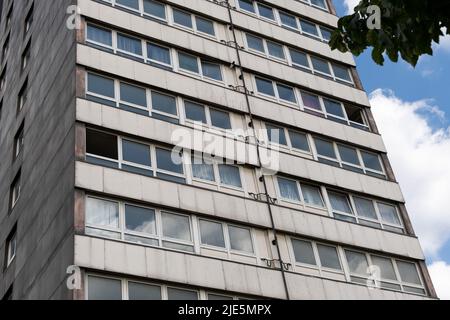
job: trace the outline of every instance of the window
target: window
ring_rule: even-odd
[[[87,26],[87,41],[98,45],[105,46],[111,48],[112,46],[112,33],[110,30],[96,26],[89,24]]]
[[[342,107],[341,103],[331,100],[327,99],[323,99],[324,104],[326,112],[331,116],[333,116],[345,119],[344,111]]]
[[[289,28],[298,29],[298,26],[296,17],[287,13],[280,11],[279,10],[279,14],[282,26],[288,27]]]
[[[116,0],[116,4],[120,6],[122,6],[133,9],[134,10],[139,10],[139,0]]]
[[[187,290],[174,288],[169,288],[167,289],[168,293],[168,300],[198,300],[198,292],[196,291]]]
[[[214,23],[211,21],[201,17],[196,16],[195,19],[196,23],[196,27],[197,31],[213,36],[215,36]]]
[[[22,123],[15,136],[14,141],[14,159],[16,159],[22,151],[24,146],[24,124]]]
[[[308,22],[304,20],[300,20],[300,25],[303,32],[314,36],[317,37],[319,37],[317,26],[314,23]]]
[[[239,7],[243,10],[253,13],[255,13],[255,9],[252,0],[239,0]]]
[[[397,212],[397,210],[395,206],[385,204],[381,203],[378,203],[378,206],[382,220],[387,223],[392,225],[401,226],[401,222]]]
[[[189,251],[193,252],[194,250],[192,243],[191,224],[190,220],[188,216],[181,215],[164,212],[163,211],[161,215],[162,219],[162,230],[164,239],[168,239],[163,241],[163,246],[174,249],[180,250]]]
[[[325,206],[323,200],[321,191],[319,187],[308,185],[302,183],[301,185],[301,189],[305,204],[313,206],[322,208]]]
[[[292,242],[293,245],[296,262],[303,264],[312,265],[316,266],[316,261],[313,249],[312,243],[308,241],[294,240]]]
[[[330,68],[328,62],[322,59],[314,57],[311,57],[312,66],[316,72],[319,72],[328,76],[331,76],[331,73]]]
[[[115,99],[114,79],[112,79],[90,73],[87,73],[87,96],[92,100],[99,103],[111,106],[116,107],[116,101],[110,101]]]
[[[121,281],[119,280],[93,276],[88,276],[88,289],[87,295],[89,300],[122,300],[122,292]]]
[[[9,267],[14,260],[16,256],[17,248],[17,240],[16,231],[17,227],[15,226],[8,237],[6,241],[6,268]]]
[[[301,1],[306,3],[312,6],[314,6],[324,10],[327,10],[328,12],[328,6],[327,8],[326,0],[301,0]]]
[[[275,21],[274,9],[273,9],[270,7],[260,3],[257,3],[258,11],[260,16],[266,18],[270,20]]]
[[[153,91],[151,92],[152,100],[152,108],[153,112],[157,111],[158,113],[160,112],[167,115],[173,116],[177,116],[178,113],[176,101],[175,97]],[[155,117],[154,113],[153,116]]]
[[[21,193],[21,172],[19,171],[13,181],[11,185],[10,192],[11,202],[10,200],[11,205],[11,209],[13,209],[16,205],[20,197]]]
[[[295,131],[289,130],[289,136],[292,147],[292,148],[303,151],[310,153],[310,148],[308,140],[306,134],[297,132]]]
[[[278,177],[278,185],[280,190],[280,194],[283,199],[292,201],[296,202],[300,202],[301,201],[298,187],[296,181],[286,179]]]
[[[366,255],[362,253],[357,252],[348,250],[345,250],[345,253],[350,272],[351,274],[362,275],[366,275],[369,266]]]
[[[86,129],[86,160],[95,164],[109,167],[118,168],[118,141],[116,136],[98,131]]]
[[[173,13],[174,23],[188,28],[193,29],[193,26],[192,19],[191,15],[187,13],[177,9],[173,9]]]
[[[204,220],[200,220],[200,226],[201,240],[202,244],[217,247],[224,248],[226,247],[225,242],[223,226],[221,223],[213,222]]]
[[[328,194],[330,201],[332,210],[334,214],[335,218],[340,219],[345,221],[356,222],[356,219],[353,217],[354,215],[348,196],[344,194],[333,192],[328,192]]]
[[[320,100],[318,96],[313,94],[312,94],[302,91],[301,94],[304,107],[310,109],[317,111],[322,111],[322,108]]]
[[[319,258],[320,258],[321,266],[325,268],[333,269],[337,270],[341,270],[341,266],[336,247],[326,245],[318,244],[317,243],[317,247]]]
[[[162,300],[161,287],[156,285],[152,285],[134,282],[128,281],[128,300],[141,301]]]
[[[274,89],[273,84],[271,81],[263,79],[256,77],[256,83],[257,91],[260,93],[270,96],[275,97],[275,93]]]
[[[144,13],[156,18],[163,20],[166,20],[166,9],[165,5],[157,1],[151,0],[144,0]]]
[[[210,109],[211,125],[215,127],[227,130],[231,130],[232,128],[230,117],[229,113],[215,109]]]
[[[192,168],[193,176],[194,178],[206,181],[215,182],[216,180],[214,169],[214,166],[212,162],[194,157],[192,160]]]
[[[369,129],[367,122],[364,115],[364,111],[360,108],[350,105],[346,104],[344,107],[346,112],[347,117],[349,120],[349,124],[354,127],[364,130],[368,131]]]
[[[291,49],[289,50],[290,54],[293,65],[296,66],[303,68],[310,69],[310,67],[307,54],[304,53],[297,50]]]
[[[152,62],[165,65],[171,67],[172,64],[171,59],[171,53],[169,48],[163,47],[159,45],[151,43],[147,43],[147,51],[148,59]]]
[[[375,154],[369,152],[363,151],[361,151],[362,158],[365,166],[366,168],[379,172],[383,173],[383,169],[380,160],[379,156]]]
[[[222,77],[220,65],[218,64],[202,60],[201,63],[203,76],[207,78],[219,81],[223,81]]]
[[[233,187],[241,189],[242,188],[242,184],[240,175],[240,171],[239,167],[223,164],[219,164],[218,169],[219,167],[220,183],[226,186]]]
[[[141,40],[134,38],[121,34],[117,34],[117,48],[122,52],[136,56],[142,56],[142,45]]]
[[[125,207],[125,225],[127,234],[125,240],[130,240],[137,239],[134,237],[145,236],[154,236],[157,234],[156,227],[156,223],[155,210],[138,206],[126,204]],[[155,240],[153,244],[157,245],[159,243]]]
[[[122,168],[128,171],[149,176],[153,176],[151,156],[151,151],[150,146],[136,142],[122,139],[122,155],[123,159]]]
[[[211,126],[220,129],[226,130],[231,129],[231,122],[229,113],[208,107],[204,105],[198,103],[192,102],[185,100],[184,103],[186,119],[189,121],[192,121],[200,123],[204,125]]]
[[[228,226],[230,242],[231,249],[234,250],[248,253],[252,253],[254,252],[253,247],[251,233],[249,229],[233,226]]]
[[[194,56],[186,54],[179,52],[178,54],[179,60],[179,64],[180,68],[194,73],[199,73],[199,68],[197,58]]]
[[[265,52],[264,43],[263,39],[259,37],[254,36],[249,34],[246,34],[247,44],[249,48],[260,52]]]
[[[141,107],[145,109],[147,108],[147,105],[146,90],[143,88],[121,82],[120,85],[120,98],[121,104],[123,103],[132,106]]]
[[[324,163],[336,166],[336,165],[339,165],[336,163],[337,159],[336,151],[332,142],[318,138],[314,138],[314,141],[319,161]]]
[[[204,106],[199,104],[186,101],[185,102],[185,106],[186,118],[190,120],[200,122],[204,124],[207,124],[205,107]]]
[[[334,76],[339,79],[347,82],[351,82],[352,84],[352,79],[349,72],[348,68],[336,64],[332,64],[333,72],[334,72]]]
[[[268,136],[270,142],[275,144],[287,146],[287,141],[284,129],[283,128],[272,125],[266,123],[266,127]]]
[[[86,203],[86,231],[88,234],[104,236],[115,239],[120,239],[121,237],[119,230],[120,226],[119,217],[119,204],[116,202],[110,201],[89,197]]]
[[[276,86],[279,99],[292,103],[297,103],[297,100],[295,94],[294,88],[281,84],[277,83],[277,85]]]
[[[184,174],[183,162],[182,158],[182,154],[177,152],[165,149],[160,148],[156,148],[156,155],[157,167],[160,172],[156,175],[166,177],[165,173],[175,174],[180,176]]]

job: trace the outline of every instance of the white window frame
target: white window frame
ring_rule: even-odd
[[[231,114],[230,112],[216,108],[188,99],[182,99],[183,103],[183,108],[184,115],[183,113],[185,123],[196,127],[200,126],[207,129],[214,131],[221,134],[226,134],[233,130],[233,126]],[[195,104],[203,107],[205,112],[206,123],[189,119],[187,118],[186,111],[186,102]],[[231,129],[226,129],[214,126],[212,123],[211,110],[216,110],[228,114],[230,121]]]
[[[302,209],[316,209],[324,211],[328,210],[326,199],[325,199],[322,186],[300,182],[299,180],[287,178],[282,176],[276,176],[275,186],[278,197],[282,202],[288,203],[296,205],[300,205]],[[282,197],[278,179],[279,178],[290,181],[296,183],[298,193],[300,197],[300,201],[296,201]],[[310,185],[318,188],[319,190],[323,205],[322,207],[307,203],[306,203],[303,192],[302,188],[302,184]]]
[[[313,156],[312,144],[311,143],[310,134],[297,130],[285,128],[275,124],[272,124],[264,120],[263,124],[264,134],[264,138],[267,142],[267,146],[274,146],[279,149],[287,150],[293,153],[297,153]],[[286,138],[287,145],[283,145],[270,141],[270,137],[269,137],[267,125],[275,126],[284,131],[284,134]],[[293,147],[290,134],[291,132],[296,133],[301,135],[305,135],[308,143],[309,151],[307,151]]]
[[[205,81],[212,82],[218,84],[224,85],[224,74],[222,68],[223,67],[220,63],[204,60],[197,56],[190,53],[188,53],[184,51],[177,51],[176,58],[177,64],[175,69],[181,73],[182,73],[196,77],[201,79]],[[222,80],[219,80],[211,78],[204,76],[203,71],[203,67],[202,63],[203,61],[209,63],[217,65],[219,68]],[[181,68],[180,63],[179,54],[183,54],[191,57],[196,59],[199,72],[199,73],[194,72],[186,69]]]
[[[283,83],[274,81],[270,79],[263,77],[254,75],[252,78],[253,86],[255,88],[255,92],[260,96],[285,105],[294,106],[298,107],[298,103],[299,99],[297,91],[297,88]],[[280,97],[277,86],[278,84],[291,88],[293,91],[296,102],[293,102],[282,99]],[[256,78],[258,78],[265,81],[271,82],[274,92],[275,96],[271,96],[264,93],[258,91],[257,82]]]

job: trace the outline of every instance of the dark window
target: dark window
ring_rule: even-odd
[[[222,81],[222,77],[220,65],[218,64],[205,61],[202,60],[201,63],[203,76],[212,79],[220,81]]]
[[[144,12],[150,15],[157,17],[161,19],[166,20],[166,14],[165,5],[156,1],[150,0],[144,0]]]
[[[111,159],[118,160],[118,156],[117,137],[113,135],[108,134],[98,131],[87,129],[86,132],[86,152],[89,154]]]
[[[293,28],[298,29],[298,27],[296,19],[294,16],[280,11],[280,13],[279,11],[281,23],[285,26],[287,26]]]
[[[153,110],[155,110],[174,115],[177,115],[177,111],[176,100],[174,97],[155,92],[152,92],[152,104]]]
[[[252,35],[247,34],[246,36],[247,40],[247,43],[249,47],[250,48],[264,53],[265,51],[263,42],[262,38],[256,37]]]
[[[174,21],[175,23],[191,29],[193,28],[192,22],[192,18],[190,14],[184,12],[176,9],[173,9],[173,13]]]
[[[117,36],[117,45],[118,49],[131,53],[135,55],[142,56],[142,44],[140,40],[125,35],[119,34]]]
[[[139,8],[139,0],[116,0],[116,3],[133,9],[136,10],[140,9]]]
[[[157,148],[156,151],[157,163],[158,169],[159,169],[179,174],[183,174],[184,172],[183,164],[181,154],[179,154],[170,150],[163,149]]]
[[[269,141],[280,145],[287,145],[287,142],[284,129],[283,128],[268,124],[266,124],[267,133],[269,138]]]
[[[132,301],[135,300],[139,301],[154,300],[162,300],[161,291],[161,287],[155,285],[151,285],[133,282],[128,282],[128,299]]]
[[[127,102],[133,104],[144,107],[147,107],[146,90],[142,88],[124,83],[120,83],[120,97],[121,101]]]
[[[126,140],[122,140],[123,158],[124,161],[135,163],[141,165],[151,167],[151,162],[150,147],[147,145],[138,143],[131,141]]]
[[[313,35],[318,37],[319,36],[317,28],[315,24],[302,20],[300,20],[300,24],[303,32],[305,32]]]
[[[230,118],[230,115],[226,112],[221,111],[214,109],[210,109],[211,122],[212,126],[228,130],[228,129],[232,129]]]
[[[190,120],[195,121],[201,122],[205,124],[207,123],[206,118],[205,107],[202,105],[186,101],[185,100],[185,104],[186,118]]]
[[[204,33],[214,36],[215,35],[214,26],[213,22],[211,21],[197,16],[196,18],[196,22],[197,30]]]
[[[198,61],[196,57],[191,55],[179,52],[178,54],[179,58],[179,64],[180,68],[195,73],[199,74],[199,68]]]
[[[275,97],[275,93],[272,81],[266,80],[260,78],[256,78],[256,84],[258,92],[271,96]]]
[[[295,64],[309,69],[310,68],[308,58],[306,54],[302,52],[296,50],[290,49],[290,53],[292,62]]]
[[[251,0],[239,0],[239,7],[244,10],[247,11],[254,13],[255,13],[255,9],[253,5],[253,1]]]
[[[309,152],[310,150],[309,143],[306,134],[296,132],[292,131],[289,131],[289,134],[291,142],[293,148]]]
[[[167,65],[171,65],[171,60],[170,49],[154,44],[150,43],[149,43],[147,45],[147,50],[148,58],[154,61],[162,63]]]
[[[272,8],[268,6],[264,5],[260,3],[258,3],[258,9],[260,16],[264,17],[271,20],[275,20],[274,12]]]
[[[104,278],[100,277],[88,276],[88,300],[122,300],[122,288],[120,280]]]
[[[87,29],[87,39],[110,47],[112,46],[112,33],[110,30],[96,26],[95,26],[88,24]]]
[[[101,95],[108,97],[113,98],[115,97],[114,86],[114,80],[100,76],[89,73],[88,76],[88,90],[89,92]]]

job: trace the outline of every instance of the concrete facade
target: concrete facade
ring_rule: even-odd
[[[331,51],[324,36],[338,24],[331,1],[324,1],[325,9],[312,5],[309,0],[225,1],[193,0],[115,0],[13,1],[3,1],[0,40],[2,51],[2,75],[0,133],[0,198],[0,254],[3,270],[0,274],[0,297],[12,299],[85,299],[106,298],[133,299],[136,284],[159,291],[159,298],[171,299],[174,289],[204,300],[214,295],[231,298],[308,299],[437,299],[425,262],[425,258],[404,207],[405,200],[389,164],[386,149],[371,114],[369,100],[359,80],[352,55]],[[189,163],[191,152],[204,153],[212,159],[212,180],[198,177]],[[261,175],[261,154],[279,150],[276,174]],[[183,148],[180,166],[162,162],[161,150],[170,150],[176,145]],[[204,126],[192,122],[187,108],[189,102],[206,109]],[[79,287],[73,290],[66,285],[68,266],[80,267]],[[271,125],[282,128],[287,143],[274,144],[266,132]],[[225,180],[219,158],[228,160],[240,183]],[[212,124],[213,111],[227,116],[231,130],[224,131]],[[184,53],[196,61],[198,72],[187,72],[180,58]],[[223,239],[206,240],[205,226],[221,228]],[[78,28],[70,28],[70,5],[78,5]],[[208,142],[213,139],[220,145],[232,145],[243,153],[218,148],[212,151]],[[189,138],[203,132],[203,141],[175,141],[174,132]],[[164,65],[150,60],[151,44],[163,50],[153,57],[170,61]],[[295,61],[293,51],[303,53],[310,67],[300,67]],[[373,275],[365,271],[366,265],[381,268],[381,278],[372,282]],[[294,145],[294,132],[305,138],[307,148],[302,150]],[[283,25],[282,15],[296,19],[298,31]],[[334,149],[336,160],[323,155],[321,141]],[[252,49],[250,44],[251,35],[261,40],[263,52]],[[271,83],[273,95],[263,93],[259,78]],[[359,164],[350,164],[342,150],[357,155]],[[272,56],[269,47],[282,50],[284,59]],[[23,147],[16,147],[23,127]],[[21,103],[23,88],[28,88],[25,103]],[[318,70],[328,65],[329,76]],[[23,69],[27,48],[31,52]],[[30,11],[33,18],[25,32]],[[338,77],[343,71],[351,81]],[[98,283],[110,288],[106,293]]]

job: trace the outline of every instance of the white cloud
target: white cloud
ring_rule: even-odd
[[[348,15],[354,13],[354,8],[359,4],[360,0],[344,0],[344,3],[346,7]]]
[[[442,261],[438,261],[429,266],[429,271],[436,289],[438,296],[443,300],[450,300],[450,265]]]
[[[439,130],[433,130],[428,120],[431,117],[440,118],[444,117],[444,113],[429,100],[423,100],[412,102],[403,101],[395,96],[393,92],[379,89],[371,93],[371,101],[375,118],[386,143],[390,159],[405,196],[409,213],[413,221],[414,228],[419,237],[425,252],[434,259],[439,259],[438,252],[450,238],[450,215],[448,211],[450,207],[450,128],[443,128]]]
[[[448,29],[444,28],[443,31],[444,34],[446,34],[445,36],[441,36],[440,38],[440,42],[438,46],[437,47],[438,50],[442,49],[442,50],[447,52],[450,53],[450,35],[448,35],[447,36],[446,31]]]

